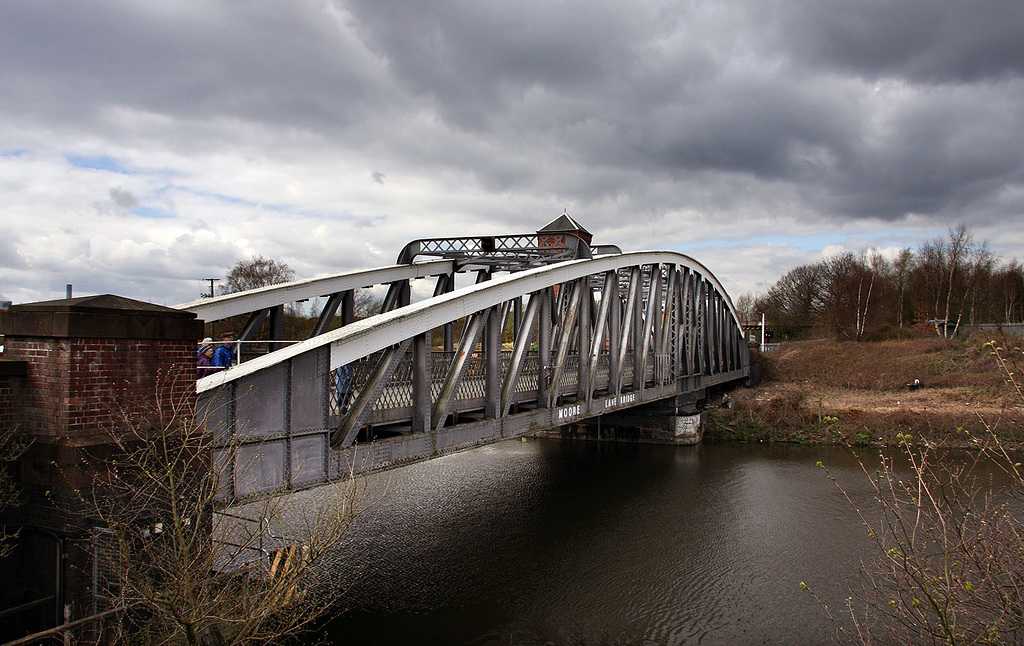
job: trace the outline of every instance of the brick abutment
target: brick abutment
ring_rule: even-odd
[[[103,610],[96,596],[97,578],[109,575],[94,560],[103,553],[102,527],[98,527],[88,503],[95,476],[90,466],[98,456],[110,456],[117,450],[110,438],[126,417],[172,416],[175,407],[195,405],[195,344],[203,335],[203,325],[193,314],[111,295],[16,305],[0,313],[0,334],[4,334],[4,355],[0,363],[0,430],[14,434],[27,448],[16,462],[7,464],[20,490],[20,504],[6,506],[1,517],[8,534],[18,533],[11,542],[12,554],[0,561],[3,580],[12,583],[0,591],[0,638],[14,638]]]

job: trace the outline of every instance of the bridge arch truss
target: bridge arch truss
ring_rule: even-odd
[[[710,387],[743,379],[749,374],[749,353],[735,309],[718,280],[695,259],[673,252],[654,251],[617,254],[562,262],[499,275],[489,267],[478,268],[477,283],[452,292],[457,264],[438,260],[333,277],[329,302],[353,287],[389,279],[390,311],[328,331],[198,381],[198,413],[219,442],[215,457],[226,475],[221,498],[240,499],[270,491],[316,485],[362,471],[384,468],[538,430],[554,428],[608,412],[681,396],[702,397]],[[231,311],[275,306],[302,293],[292,284],[237,297]],[[434,296],[409,304],[409,281],[418,278],[435,279]],[[313,291],[326,289],[325,284],[302,287]]]

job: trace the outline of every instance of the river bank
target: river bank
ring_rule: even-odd
[[[948,340],[928,336],[868,343],[822,340],[787,344],[761,356],[762,382],[756,387],[729,392],[722,407],[708,411],[705,439],[760,442],[868,445],[896,445],[901,435],[946,446],[969,447],[994,431],[1005,444],[1018,447],[1024,439],[1024,416],[1016,390],[1009,383],[984,339]],[[1021,357],[1011,350],[1004,357]]]

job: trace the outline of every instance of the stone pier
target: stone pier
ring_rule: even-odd
[[[687,445],[699,444],[702,440],[704,431],[702,414],[697,410],[697,402],[704,397],[701,393],[690,393],[638,407],[610,413],[585,420],[577,424],[539,434],[546,437],[557,437],[601,441],[644,443],[651,444]]]

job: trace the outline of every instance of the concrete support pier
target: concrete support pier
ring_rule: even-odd
[[[691,445],[701,443],[704,434],[703,415],[697,411],[696,403],[703,398],[701,392],[678,396],[646,405],[584,420],[580,423],[541,434],[546,437],[561,437],[569,439],[675,445]]]
[[[703,438],[703,418],[701,412],[690,415],[641,415],[608,416],[587,421],[573,427],[565,427],[558,435],[566,438],[605,441],[677,445],[691,445],[700,443]]]

